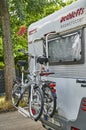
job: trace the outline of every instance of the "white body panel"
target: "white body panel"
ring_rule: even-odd
[[[79,110],[81,99],[86,96],[86,88],[81,88],[81,85],[77,83],[76,84],[76,79],[68,78],[52,78],[51,76],[50,80],[52,80],[56,82],[57,86],[57,106],[58,114],[63,117],[64,117],[69,120],[76,120],[77,118],[77,117]]]
[[[86,87],[81,87],[81,84],[76,82],[77,79],[80,79],[85,80],[86,76],[86,28],[84,30],[84,35],[85,39],[84,40],[85,44],[84,49],[85,47],[84,56],[85,54],[84,64],[66,65],[60,65],[50,66],[50,70],[56,73],[55,74],[53,77],[49,77],[50,80],[55,81],[57,85],[56,89],[57,97],[57,106],[58,114],[69,120],[74,120],[77,118],[81,100],[84,97],[86,97]],[[43,41],[41,40],[39,40],[33,43],[34,40],[38,38],[43,38],[45,34],[52,32],[64,33],[65,32],[76,29],[77,28],[84,27],[82,26],[86,27],[86,4],[86,0],[80,0],[68,6],[61,10],[54,13],[35,23],[31,24],[28,30],[28,34],[29,36],[28,40],[30,44],[29,45],[29,52],[35,55],[43,55],[43,44],[42,46]],[[67,19],[67,16],[72,14],[73,12],[77,13],[77,10],[80,9],[84,11],[82,12],[81,10],[81,13],[76,15],[76,17],[70,18],[73,16],[69,16],[69,19]],[[34,65],[34,61],[31,60],[30,65],[30,70],[33,71]],[[64,18],[64,19],[61,23],[61,19]],[[38,67],[39,69],[39,66]]]
[[[57,11],[54,13],[34,23],[30,25],[28,31],[28,35],[30,35],[29,38],[29,42],[30,42],[36,39],[37,38],[41,38],[46,34],[50,32],[58,32],[58,33],[72,29],[83,25],[86,25],[86,1],[84,0],[80,1],[78,1],[58,11]],[[61,22],[61,21],[63,17],[66,17],[65,21]],[[73,16],[69,16],[69,18],[67,18],[68,15],[72,15],[73,12],[74,14]],[[78,14],[78,10],[80,11]]]

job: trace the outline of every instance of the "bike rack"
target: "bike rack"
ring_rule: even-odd
[[[29,111],[27,111],[27,107],[23,108],[24,107],[18,107],[18,112],[24,116],[26,117],[30,117]]]

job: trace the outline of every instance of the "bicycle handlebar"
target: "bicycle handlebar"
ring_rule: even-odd
[[[27,55],[32,58],[36,58],[36,62],[42,64],[44,64],[45,62],[45,64],[49,62],[48,58],[44,56],[34,56],[26,51],[22,49],[17,50],[20,52],[22,52],[26,55]]]

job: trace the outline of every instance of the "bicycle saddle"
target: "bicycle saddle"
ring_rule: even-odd
[[[19,60],[17,63],[17,65],[22,66],[27,66],[28,64],[29,63],[25,60]]]
[[[45,62],[45,65],[48,61],[48,58],[44,57],[38,57],[37,62],[37,63],[44,64]]]

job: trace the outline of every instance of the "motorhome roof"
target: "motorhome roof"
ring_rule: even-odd
[[[30,43],[33,39],[34,40],[37,38],[41,38],[46,34],[50,32],[55,32],[59,33],[70,29],[84,25],[86,25],[86,0],[79,0],[75,2],[68,6],[67,6],[60,10],[55,12],[52,14],[36,22],[31,24],[28,29],[29,41]]]

